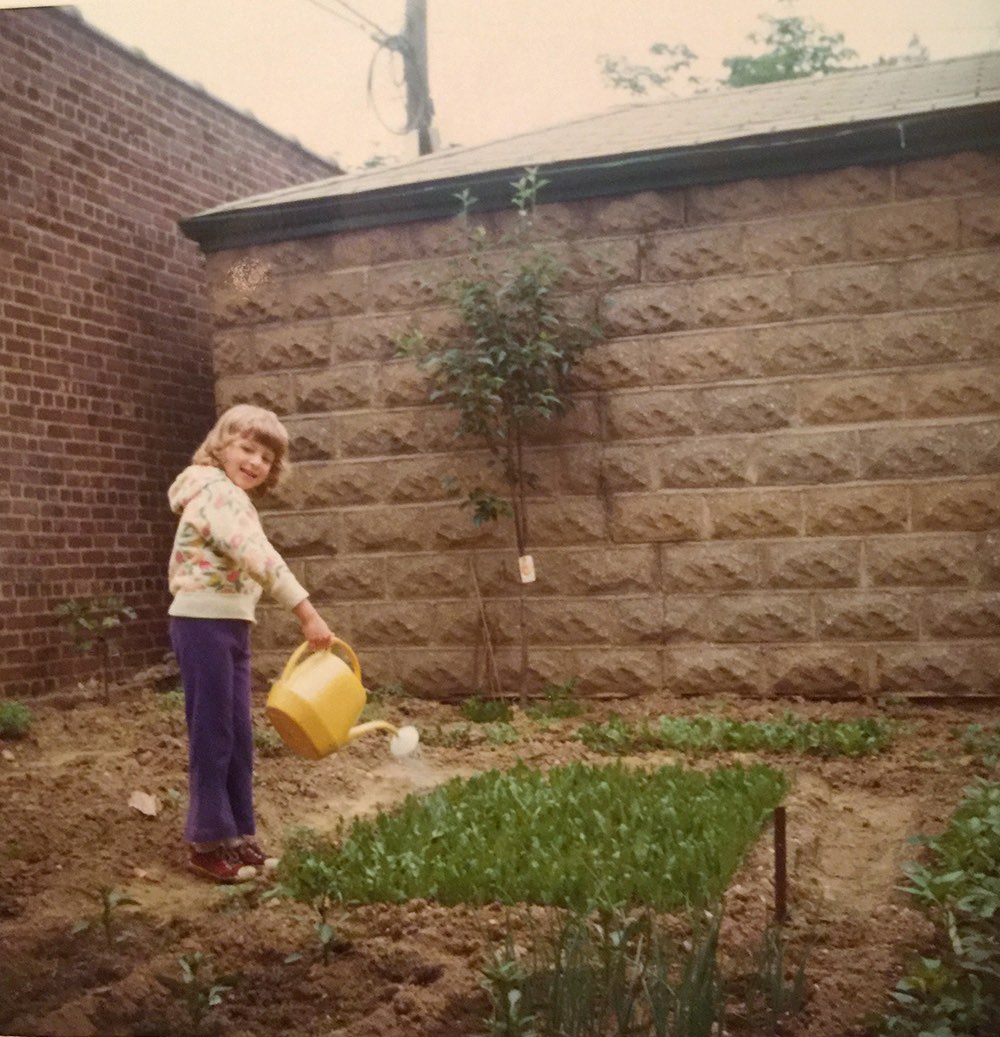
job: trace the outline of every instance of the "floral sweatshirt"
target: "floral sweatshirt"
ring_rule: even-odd
[[[248,495],[231,481],[221,469],[208,465],[191,465],[176,478],[168,493],[171,510],[180,517],[169,564],[169,586],[174,599],[168,613],[173,616],[255,621],[255,606],[264,588],[279,603],[291,609],[309,596],[263,533],[257,512]]]

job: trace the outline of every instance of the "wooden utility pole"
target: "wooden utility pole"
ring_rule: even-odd
[[[418,138],[418,154],[423,155],[433,152],[433,147],[430,130],[434,110],[429,91],[426,18],[426,0],[406,0],[404,31],[403,35],[405,42],[404,64],[407,104],[407,131],[417,130]]]

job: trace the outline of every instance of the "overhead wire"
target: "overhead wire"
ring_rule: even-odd
[[[390,38],[392,34],[388,33],[384,29],[361,12],[354,8],[344,0],[330,0],[345,10],[362,24],[358,24],[339,12],[328,6],[320,0],[306,0],[330,15],[371,35],[370,29],[375,31],[372,38],[381,43],[385,39]]]
[[[320,0],[306,0],[321,10],[369,35],[378,46],[370,62],[366,86],[366,91],[368,102],[378,121],[388,132],[400,136],[412,131],[413,127],[408,116],[404,126],[400,128],[388,125],[379,110],[374,91],[374,83],[376,63],[384,51],[402,56],[404,64],[404,79],[393,76],[394,85],[398,88],[405,83],[405,64],[410,51],[409,42],[405,35],[389,33],[361,12],[357,10],[344,0],[331,0],[363,24],[358,24]]]

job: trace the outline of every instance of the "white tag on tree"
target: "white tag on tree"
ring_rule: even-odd
[[[521,583],[530,583],[535,581],[535,570],[532,555],[519,556],[519,567]]]

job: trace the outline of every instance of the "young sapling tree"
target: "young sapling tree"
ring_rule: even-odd
[[[81,599],[72,599],[59,603],[55,608],[55,612],[72,639],[76,650],[82,653],[88,653],[96,649],[101,671],[103,699],[106,704],[109,700],[109,689],[111,660],[117,649],[116,641],[124,624],[137,618],[136,611],[115,594]]]
[[[521,658],[519,688],[522,707],[526,702],[528,647],[525,619],[524,585],[535,578],[529,547],[528,498],[538,479],[528,466],[526,452],[540,424],[556,420],[571,409],[570,373],[587,348],[601,340],[598,322],[569,316],[557,293],[565,270],[554,254],[535,238],[536,205],[539,191],[548,183],[530,168],[514,184],[513,204],[517,214],[513,230],[494,242],[483,226],[471,223],[469,214],[476,200],[466,191],[459,195],[468,248],[452,280],[445,286],[459,318],[456,331],[440,339],[415,331],[401,337],[399,353],[414,360],[430,376],[430,398],[458,412],[458,435],[479,440],[486,446],[506,494],[478,484],[467,491],[464,504],[471,507],[474,525],[511,517],[519,560]]]

